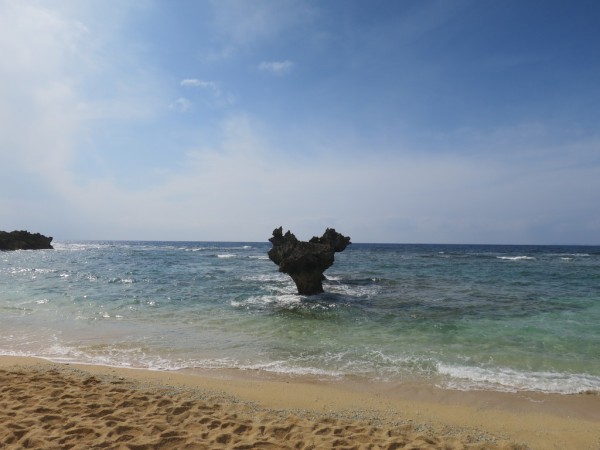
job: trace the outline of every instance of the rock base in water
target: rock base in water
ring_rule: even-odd
[[[44,236],[39,233],[30,233],[26,231],[16,231],[8,232],[0,231],[0,250],[28,250],[49,249],[53,249],[51,242],[53,238]]]
[[[275,263],[279,265],[279,271],[291,276],[297,287],[299,295],[311,295],[323,293],[322,281],[324,278],[323,272],[334,263],[334,253],[343,251],[350,243],[350,237],[346,237],[332,229],[328,228],[321,237],[314,237],[308,242],[300,241],[289,231],[283,236],[282,226],[273,231],[273,237],[268,240],[274,245],[268,253],[269,258]]]

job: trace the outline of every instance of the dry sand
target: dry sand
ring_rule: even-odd
[[[0,357],[0,449],[178,449],[478,449],[551,449],[600,450],[600,396],[595,394],[570,396],[530,394],[466,393],[439,390],[429,386],[401,386],[311,382],[307,380],[269,380],[212,373],[208,376],[91,366],[62,365],[31,358]]]

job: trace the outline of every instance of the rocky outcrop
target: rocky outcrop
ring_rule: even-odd
[[[308,242],[300,241],[288,230],[284,236],[281,226],[273,231],[273,237],[268,240],[274,245],[267,254],[274,263],[279,265],[279,271],[290,275],[297,287],[299,295],[311,295],[318,294],[323,292],[322,282],[324,278],[323,272],[334,263],[334,253],[343,251],[350,243],[350,237],[346,237],[332,229],[328,228],[321,237],[314,237]]]
[[[30,233],[26,231],[16,231],[8,232],[0,231],[0,250],[26,250],[49,249],[53,249],[51,242],[53,238],[44,236],[39,233]]]

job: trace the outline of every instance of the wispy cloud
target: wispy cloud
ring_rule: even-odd
[[[235,96],[221,88],[221,83],[217,81],[208,81],[195,78],[187,78],[180,81],[180,86],[187,88],[195,88],[203,90],[209,93],[212,98],[208,103],[205,98],[203,102],[215,107],[225,108],[234,104],[235,102]],[[192,105],[192,101],[185,99],[189,102],[188,107],[184,112],[189,110]],[[180,106],[184,106],[184,104],[180,104]],[[176,101],[182,100],[180,98]]]
[[[192,102],[185,98],[181,97],[180,97],[169,105],[170,108],[176,110],[180,112],[187,112],[192,109]]]
[[[293,28],[313,20],[317,13],[315,8],[307,3],[300,0],[279,0],[274,2],[267,0],[259,0],[251,2],[241,2],[233,0],[214,0],[212,4],[214,11],[213,24],[221,38],[223,46],[221,54],[222,57],[231,57],[240,49],[246,49],[266,40],[272,39],[277,36],[288,32]]]
[[[76,155],[76,139],[82,136],[83,121],[80,113],[86,103],[79,90],[80,74],[70,72],[71,65],[87,68],[87,49],[83,49],[86,32],[80,23],[36,4],[1,2],[0,8],[0,63],[0,186],[2,192],[20,192],[33,203],[36,196],[43,199],[62,189],[70,176],[66,169]],[[19,214],[3,208],[3,220],[17,224],[19,220]],[[27,181],[28,177],[36,180],[35,185]],[[18,178],[15,174],[27,175]]]
[[[221,95],[220,87],[218,82],[212,81],[205,81],[195,78],[185,79],[181,81],[180,85],[186,87],[197,87],[210,90],[217,96]]]
[[[429,84],[419,85],[416,74],[433,73],[419,69],[400,81],[381,89],[390,100],[340,104],[352,112],[327,122],[319,118],[331,115],[333,103],[320,102],[324,88],[332,89],[332,99],[345,98],[360,85],[340,71],[330,84],[320,79],[306,93],[307,105],[297,105],[298,93],[282,82],[274,92],[291,110],[265,108],[265,84],[275,76],[301,76],[299,62],[293,62],[298,43],[321,26],[306,26],[312,16],[305,1],[257,1],[214,0],[216,20],[205,27],[212,32],[205,41],[210,49],[233,49],[228,60],[188,71],[189,55],[203,52],[191,38],[183,60],[166,75],[161,58],[148,59],[127,20],[144,2],[116,10],[104,2],[38,2],[0,2],[0,146],[0,207],[3,228],[32,227],[65,238],[262,240],[279,224],[307,238],[328,226],[340,227],[356,241],[566,243],[599,241],[600,213],[595,207],[600,186],[598,127],[570,129],[582,118],[596,125],[596,116],[575,115],[567,121],[544,122],[544,117],[499,117],[496,127],[472,121],[459,114],[442,127],[420,113],[421,100],[425,110],[435,110],[426,102],[449,98],[442,89],[425,98],[407,95],[414,86],[420,94]],[[436,1],[382,30],[378,20],[359,30],[347,26],[351,39],[331,39],[328,46],[347,43],[355,62],[375,53],[381,63],[398,45],[404,49],[437,30],[455,12],[454,7]],[[380,122],[355,113],[364,105],[369,112],[381,109]],[[313,65],[302,59],[302,67],[317,67],[323,57],[341,55],[337,53],[316,53]],[[231,92],[244,92],[244,103],[238,108],[229,108],[235,100]],[[142,43],[151,47],[157,37],[151,33]],[[405,134],[410,124],[429,124]],[[492,96],[484,110],[485,116],[494,106]],[[285,35],[294,45],[277,41]],[[470,94],[460,89],[450,97]],[[511,67],[511,59],[496,64]],[[210,81],[194,74],[210,74]],[[403,107],[385,109],[387,103]],[[283,53],[272,53],[275,44]]]
[[[203,81],[198,79],[185,79],[180,82],[181,87],[182,86],[187,86],[196,87],[204,85],[206,82]]]
[[[112,9],[90,11],[101,4],[58,3],[52,8],[49,4],[0,2],[0,84],[0,169],[0,192],[19,192],[0,201],[0,209],[5,211],[2,218],[7,228],[48,226],[50,230],[61,228],[78,211],[74,198],[91,176],[97,176],[98,165],[85,165],[80,162],[97,156],[100,161],[112,150],[111,145],[95,145],[96,123],[107,119],[120,124],[147,118],[168,102],[152,71],[140,71],[135,51],[125,46],[114,46],[113,42],[121,37],[117,31],[108,33],[94,21],[99,17],[114,19],[105,21],[118,31],[122,23],[110,14]],[[53,211],[48,211],[48,204],[53,204]],[[20,198],[28,203],[22,205]]]
[[[358,242],[372,239],[372,230],[376,228],[380,239],[391,241],[407,240],[415,242],[539,242],[564,241],[575,228],[583,241],[590,239],[600,216],[594,211],[582,212],[568,206],[575,197],[592,204],[599,185],[598,167],[560,169],[555,171],[541,170],[532,164],[516,173],[511,161],[491,164],[489,158],[425,155],[416,159],[408,153],[381,160],[365,157],[357,153],[340,163],[336,151],[323,152],[310,161],[299,161],[294,157],[281,155],[273,138],[273,131],[247,114],[225,119],[218,128],[219,139],[209,146],[202,145],[188,152],[184,164],[164,177],[151,189],[140,191],[126,190],[113,183],[91,187],[80,198],[80,207],[104,222],[104,226],[126,237],[135,233],[138,238],[157,238],[166,230],[187,237],[199,236],[219,240],[238,236],[242,239],[257,240],[276,225],[288,227],[307,238],[328,226],[341,227]],[[544,236],[536,235],[549,217],[554,217],[555,229],[547,229]],[[239,217],[252,217],[241,232],[238,226]],[[219,192],[218,196],[194,194],[202,192]],[[563,179],[578,180],[565,186]],[[156,210],[164,212],[158,218]]]
[[[291,60],[286,60],[284,61],[270,61],[272,62],[265,61],[261,62],[258,67],[260,71],[272,73],[276,75],[283,75],[289,72],[293,68],[294,64]]]

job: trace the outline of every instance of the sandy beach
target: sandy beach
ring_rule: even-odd
[[[600,396],[594,393],[573,396],[444,391],[428,386],[368,386],[358,383],[326,383],[307,380],[269,380],[237,374],[213,373],[204,375],[92,366],[57,364],[34,358],[0,357],[0,449],[75,449],[99,448],[116,449],[211,449],[220,448],[243,449],[321,449],[600,449]]]

